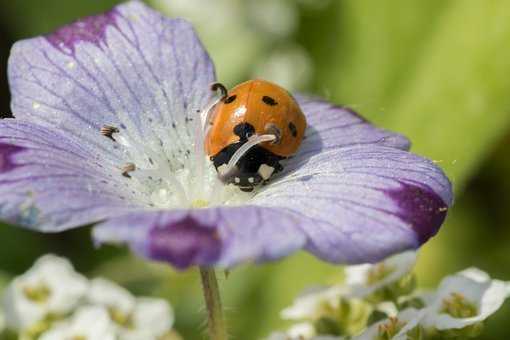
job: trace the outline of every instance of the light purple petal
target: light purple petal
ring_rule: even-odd
[[[144,141],[155,138],[164,139],[160,134],[169,133],[174,145],[190,142],[194,135],[193,127],[176,132],[175,125],[186,126],[193,114],[205,105],[210,95],[209,84],[215,80],[214,67],[190,24],[180,19],[169,19],[138,1],[131,1],[116,7],[109,12],[77,21],[47,36],[21,41],[14,45],[9,62],[9,78],[12,95],[12,109],[14,116],[42,125],[56,127],[91,143],[97,143],[100,127],[107,124],[126,130],[129,137]]]
[[[417,247],[436,234],[446,215],[447,209],[452,204],[452,193],[451,184],[440,168],[428,160],[408,152],[393,148],[374,145],[362,145],[335,149],[312,156],[305,164],[269,185],[253,199],[252,203],[281,210],[301,219],[298,228],[307,234],[308,242],[306,248],[316,255],[328,261],[344,263],[360,263],[377,261],[393,253]]]
[[[242,262],[256,262],[274,260],[282,257],[303,247],[306,242],[305,234],[296,228],[299,219],[274,209],[254,206],[245,206],[241,207],[223,207],[182,211],[140,212],[112,219],[94,228],[94,237],[99,243],[108,242],[129,243],[138,254],[156,260],[168,262],[181,269],[194,265],[213,265],[229,267]]]
[[[120,170],[113,164],[106,160],[92,147],[61,132],[29,123],[11,119],[0,120],[0,213],[1,219],[32,228],[47,231],[57,231],[98,221],[104,218],[125,213],[140,205],[142,201],[131,192],[127,186],[129,180],[121,176],[111,176]]]
[[[307,118],[308,126],[304,140],[298,152],[293,158],[293,162],[298,162],[318,153],[336,148],[357,145],[365,145],[372,144],[397,148],[404,150],[409,150],[410,146],[409,140],[405,137],[399,134],[382,129],[376,127],[352,110],[346,107],[337,106],[320,99],[299,95],[296,98]]]
[[[302,247],[328,261],[342,263],[375,262],[391,254],[408,249],[416,248],[436,233],[443,221],[452,196],[450,183],[439,168],[432,163],[420,157],[398,149],[373,145],[335,149],[312,157],[309,162],[289,175],[269,185],[246,206],[214,208],[187,211],[133,214],[111,220],[95,228],[95,238],[100,242],[127,242],[140,254],[146,257],[169,262],[180,268],[196,264],[228,266],[250,260],[273,260],[286,255]]]

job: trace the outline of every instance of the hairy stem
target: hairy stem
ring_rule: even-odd
[[[227,336],[219,290],[217,279],[214,269],[201,267],[200,272],[204,296],[208,314],[208,327],[210,340],[227,340]]]

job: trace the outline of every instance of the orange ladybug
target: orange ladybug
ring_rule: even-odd
[[[286,90],[275,84],[264,80],[251,80],[238,85],[229,91],[219,83],[213,84],[213,90],[221,89],[222,97],[216,105],[212,108],[206,123],[205,151],[213,162],[222,180],[227,183],[232,183],[240,187],[244,191],[252,191],[258,184],[267,182],[271,176],[283,169],[280,161],[296,153],[303,139],[307,123],[304,115],[296,101]]]

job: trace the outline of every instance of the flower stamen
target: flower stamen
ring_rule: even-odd
[[[119,129],[113,126],[105,125],[100,130],[101,134],[106,137],[112,139],[110,140],[116,141],[114,137],[113,136],[114,133],[119,133],[120,131]]]
[[[478,314],[478,310],[477,306],[464,297],[461,293],[452,292],[448,298],[446,298],[442,301],[442,305],[441,312],[449,315],[456,318],[464,318],[473,317]]]
[[[126,177],[127,178],[131,178],[131,175],[128,173],[135,171],[136,169],[136,165],[133,163],[126,163],[122,168],[122,176]]]

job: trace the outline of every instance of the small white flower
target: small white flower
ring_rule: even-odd
[[[292,326],[285,332],[276,332],[271,334],[266,340],[310,340],[315,339],[316,332],[314,327],[311,323],[303,322],[304,323],[299,323]]]
[[[507,297],[507,286],[505,282],[498,280],[492,280],[488,274],[476,268],[471,268],[450,276],[446,277],[441,283],[436,293],[424,296],[426,304],[426,314],[422,324],[425,328],[433,328],[438,330],[459,329],[478,323],[484,320],[500,308]]]
[[[281,315],[282,319],[295,320],[301,320],[306,319],[313,320],[318,318],[329,311],[338,309],[341,297],[347,293],[346,288],[341,286],[334,286],[330,287],[324,288],[310,292],[298,297],[294,300],[293,305],[282,310]]]
[[[90,288],[87,295],[87,299],[90,304],[95,305],[103,306],[112,314],[112,318],[117,322],[121,321],[120,319],[128,318],[128,317],[134,310],[136,303],[136,298],[126,289],[111,281],[101,278],[97,278],[92,280],[91,281]]]
[[[102,306],[108,311],[111,319],[114,323],[120,340],[155,340],[163,336],[171,330],[174,320],[174,315],[171,307],[168,302],[162,299],[150,298],[135,298],[129,291],[113,282],[102,278],[98,278],[91,281],[91,286],[88,295],[88,300],[90,304]]]
[[[273,332],[275,333],[271,333],[266,339],[267,340],[289,340],[289,336],[286,333],[282,332]]]
[[[6,290],[4,298],[5,319],[7,327],[18,331],[26,329],[50,315],[55,316],[65,315],[73,310],[85,295],[88,287],[88,282],[86,278],[75,271],[70,262],[66,259],[51,255],[47,255],[42,257],[24,274],[14,279]]]
[[[396,316],[377,322],[368,328],[360,335],[353,338],[353,340],[376,340],[382,338],[386,339],[403,340],[407,340],[406,334],[418,325],[424,314],[423,311],[410,308],[401,312]]]
[[[298,324],[289,329],[286,333],[284,332],[276,332],[271,334],[266,340],[342,340],[345,338],[336,336],[318,335],[314,335],[316,331],[310,332],[309,329],[310,324]]]
[[[120,340],[157,340],[170,331],[173,325],[174,319],[174,314],[172,308],[166,300],[153,298],[141,298],[137,299],[135,308],[131,316],[131,327],[120,329]]]
[[[310,339],[316,335],[316,332],[314,327],[311,323],[305,322],[301,323],[299,323],[294,325],[287,330],[287,335],[292,339]]]
[[[70,320],[58,323],[51,329],[42,334],[39,340],[66,340],[70,339],[89,340],[116,340],[114,325],[111,320],[108,312],[105,308],[97,306],[87,306],[79,309],[77,311]]]
[[[407,251],[388,258],[381,262],[376,264],[364,264],[346,267],[345,271],[346,277],[346,283],[351,287],[353,296],[359,297],[363,297],[371,294],[378,290],[396,282],[411,272],[416,262],[417,254],[415,251]]]

